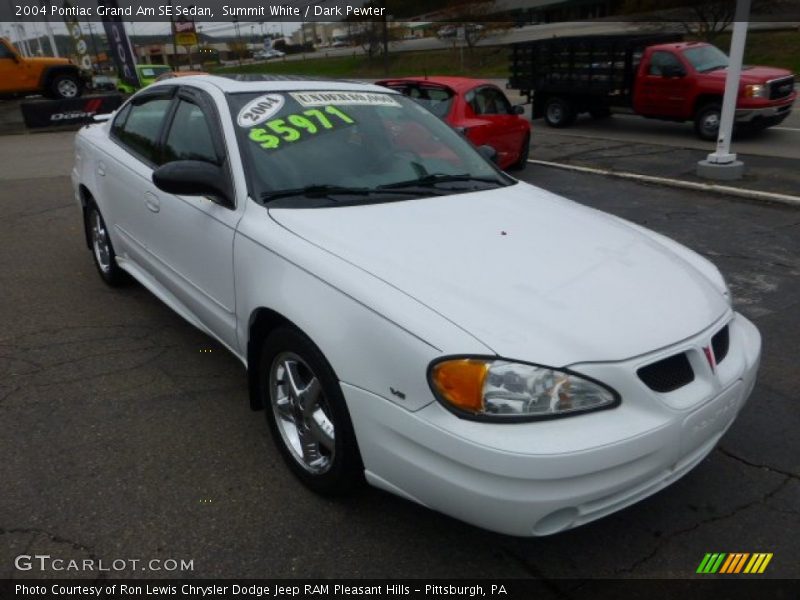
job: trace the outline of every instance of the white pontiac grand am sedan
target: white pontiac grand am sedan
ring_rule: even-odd
[[[251,80],[206,76],[165,81],[140,91],[105,122],[83,128],[76,137],[74,190],[85,224],[86,241],[101,277],[113,286],[132,276],[185,319],[227,347],[247,367],[252,408],[264,408],[273,437],[290,470],[312,490],[327,494],[345,493],[363,481],[480,527],[518,536],[547,535],[587,523],[643,499],[682,477],[712,450],[754,389],[761,339],[754,325],[733,310],[725,280],[710,262],[668,238],[509,177],[447,125],[409,99],[384,88],[356,83],[282,78]]]

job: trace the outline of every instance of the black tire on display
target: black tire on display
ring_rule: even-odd
[[[339,495],[354,491],[363,481],[363,467],[351,419],[336,375],[322,353],[310,339],[295,328],[283,325],[270,333],[264,341],[258,367],[259,391],[273,439],[288,467],[310,490],[323,495]]]
[[[49,91],[51,96],[58,99],[69,99],[81,96],[81,83],[76,75],[68,74],[62,74],[54,77],[49,86]]]

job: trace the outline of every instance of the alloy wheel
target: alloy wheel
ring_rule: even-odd
[[[332,466],[335,453],[335,430],[329,406],[318,377],[301,357],[291,352],[284,352],[277,355],[273,361],[270,371],[269,388],[271,404],[278,430],[284,443],[297,463],[309,472],[316,475],[326,473]]]

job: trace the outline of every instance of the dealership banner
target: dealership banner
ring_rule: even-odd
[[[119,8],[116,0],[98,0],[98,8],[106,9],[105,15],[102,20],[108,41],[111,55],[116,67],[119,78],[126,83],[135,87],[139,87],[139,81],[135,70],[136,60],[121,17],[113,16],[114,10]]]
[[[63,17],[70,39],[72,40],[74,51],[78,59],[78,65],[82,70],[91,71],[93,67],[93,63],[88,50],[88,46],[83,36],[81,26],[78,19],[73,13],[74,8],[68,0],[65,0],[62,7],[65,11]],[[41,6],[45,10],[51,10],[56,5],[50,5],[50,3],[46,3]]]
[[[23,119],[27,128],[31,129],[72,125],[80,125],[93,122],[94,115],[111,113],[122,104],[122,96],[116,92],[110,94],[81,96],[77,98],[54,100],[39,99],[25,100],[20,104]]]

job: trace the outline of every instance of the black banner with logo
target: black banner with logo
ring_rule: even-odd
[[[122,20],[120,16],[103,16],[102,20],[108,41],[111,55],[116,67],[120,79],[131,86],[138,87],[139,83],[135,68],[136,60]],[[104,7],[106,13],[115,11],[118,7],[117,0],[98,0],[98,5]]]
[[[106,114],[115,110],[121,105],[123,98],[118,92],[113,94],[91,95],[71,99],[57,100],[44,100],[40,99],[23,101],[20,106],[26,128],[38,128],[69,125],[80,125],[93,122],[93,117],[98,114]]]

